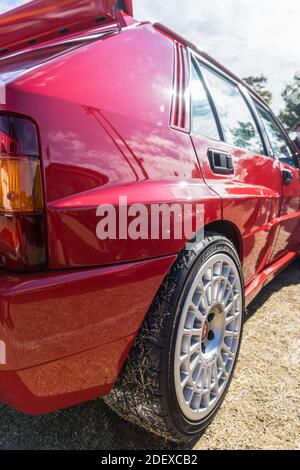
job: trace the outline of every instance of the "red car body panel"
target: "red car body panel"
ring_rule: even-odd
[[[258,271],[265,256],[265,246],[273,246],[276,228],[272,223],[279,213],[281,196],[280,192],[281,184],[280,172],[272,171],[279,163],[267,157],[260,156],[240,149],[234,151],[224,143],[207,142],[198,136],[193,137],[205,180],[209,186],[221,196],[223,203],[223,216],[224,220],[231,222],[235,225],[243,240],[243,268],[246,285]],[[227,177],[213,173],[208,162],[207,153],[203,148],[204,145],[232,153],[234,160],[235,174]],[[266,186],[265,181],[272,175],[270,179],[271,184]],[[260,171],[255,171],[256,167]]]
[[[182,241],[161,241],[159,245],[151,240],[125,241],[116,245],[111,239],[105,244],[95,238],[96,208],[100,203],[115,203],[125,190],[131,203],[139,202],[148,203],[177,201],[183,203],[191,199],[201,202],[208,201],[207,214],[211,220],[219,219],[221,212],[221,202],[205,184],[200,185],[201,172],[187,134],[179,132],[173,135],[169,132],[169,123],[173,77],[173,44],[149,25],[114,34],[99,42],[94,42],[43,66],[38,74],[30,73],[17,79],[7,87],[7,102],[10,109],[17,113],[27,112],[39,125],[47,206],[49,253],[49,267],[53,268],[89,266],[95,266],[178,253],[182,247]],[[158,73],[155,60],[158,52],[163,64]],[[131,89],[132,75],[140,86]],[[149,52],[147,61],[142,57],[145,49]],[[111,76],[117,76],[120,84],[111,81]],[[70,161],[66,161],[66,150],[71,156]],[[129,48],[127,44],[136,44],[135,48]],[[101,62],[96,59],[101,54]],[[40,86],[45,81],[47,87]],[[70,90],[70,83],[73,79],[73,85]],[[126,54],[120,55],[125,48]],[[57,244],[58,237],[62,243]]]
[[[61,358],[116,341],[124,337],[136,334],[162,280],[174,261],[175,256],[94,269],[78,270],[20,275],[1,275],[1,337],[7,343],[7,364],[2,366],[2,370],[18,370]],[[134,292],[135,304],[129,293]]]
[[[142,321],[160,285],[175,257],[174,256],[104,268],[31,274],[26,275],[4,274],[0,276],[0,330],[1,338],[7,346],[7,363],[0,366],[0,401],[11,404],[17,408],[33,413],[53,409],[60,407],[60,403],[71,404],[74,396],[81,397],[79,392],[83,392],[82,399],[76,397],[76,402],[88,397],[93,398],[109,392],[121,368]],[[23,387],[14,387],[22,381]]]
[[[129,204],[178,203],[182,206],[189,201],[205,206],[204,226],[233,237],[243,265],[247,302],[284,266],[296,256],[299,247],[300,201],[299,169],[293,167],[294,177],[290,186],[282,185],[281,171],[286,165],[271,158],[204,138],[190,132],[189,85],[187,50],[188,43],[162,26],[135,22],[130,16],[116,12],[114,0],[84,2],[72,0],[56,5],[48,1],[36,1],[1,17],[0,45],[21,54],[0,60],[0,77],[6,81],[6,104],[0,104],[0,111],[30,117],[38,127],[44,192],[47,241],[48,270],[40,273],[15,273],[3,270],[0,275],[0,340],[6,344],[6,364],[0,364],[0,401],[27,412],[41,413],[72,405],[109,393],[118,375],[154,297],[167,273],[188,240],[184,237],[179,240],[100,240],[96,237],[97,207],[103,203],[118,207],[119,196],[126,196]],[[232,153],[235,172],[231,175],[216,175],[211,168],[206,154],[209,148]],[[58,34],[58,29],[69,28],[64,42]],[[229,72],[211,59],[211,63],[236,80]],[[132,1],[125,3],[128,15],[132,15]],[[192,213],[196,231],[203,228]],[[86,42],[75,47],[76,40],[85,36]],[[34,37],[40,41],[36,46],[27,42]],[[193,47],[194,51],[206,60],[210,59]],[[101,25],[94,22],[102,15]]]

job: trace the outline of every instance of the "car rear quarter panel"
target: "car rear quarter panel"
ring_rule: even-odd
[[[29,114],[38,124],[39,129],[45,186],[49,248],[49,267],[55,268],[93,266],[156,257],[179,252],[186,240],[158,242],[147,240],[117,242],[111,241],[104,242],[97,239],[96,234],[97,219],[95,210],[102,202],[117,204],[116,196],[129,194],[131,203],[172,202],[197,202],[206,204],[206,222],[213,221],[221,216],[220,198],[205,185],[188,134],[172,130],[169,126],[173,76],[173,41],[157,32],[150,24],[129,29],[83,47],[41,66],[20,78],[8,87],[7,93],[9,106],[16,112]]]

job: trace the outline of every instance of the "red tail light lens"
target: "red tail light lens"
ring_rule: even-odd
[[[45,266],[46,260],[42,183],[37,132],[34,123],[28,119],[0,113],[0,266],[10,269],[23,270],[39,269]]]

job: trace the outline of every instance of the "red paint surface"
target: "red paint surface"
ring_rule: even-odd
[[[40,44],[46,41],[59,38],[63,35],[65,37],[73,33],[85,31],[88,29],[94,28],[98,25],[110,25],[119,21],[119,18],[115,11],[116,0],[62,0],[58,1],[48,0],[35,0],[0,16],[0,50],[8,48],[10,52],[14,52],[30,45],[30,41],[33,40]],[[128,14],[132,16],[132,0],[125,0]]]
[[[134,334],[138,331],[142,320],[149,307],[156,292],[174,260],[175,256],[103,268],[20,275],[0,273],[0,337],[7,343],[7,365],[0,366],[0,370],[19,370],[61,358],[104,345]]]

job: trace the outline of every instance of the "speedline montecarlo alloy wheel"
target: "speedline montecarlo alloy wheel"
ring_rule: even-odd
[[[112,392],[105,400],[122,417],[166,438],[178,441],[186,441],[197,437],[211,421],[221,405],[231,380],[239,350],[243,324],[244,300],[244,288],[239,258],[233,245],[228,239],[216,234],[207,234],[205,239],[200,243],[182,251],[162,285],[155,298],[122,372]]]

